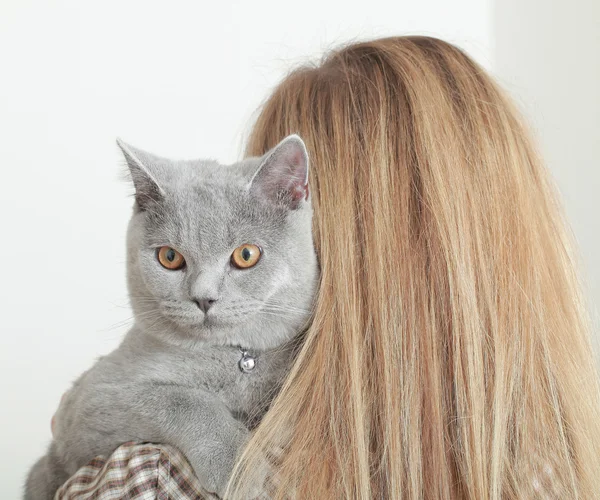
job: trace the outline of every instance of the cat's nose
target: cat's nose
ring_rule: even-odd
[[[201,309],[204,313],[208,313],[207,312],[212,305],[216,302],[216,299],[195,299],[194,301],[200,310]]]

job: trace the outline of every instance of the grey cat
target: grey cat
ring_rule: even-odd
[[[127,279],[135,323],[116,350],[100,359],[74,383],[57,411],[55,435],[46,454],[32,467],[24,489],[26,500],[49,499],[72,474],[96,455],[107,455],[126,441],[165,443],[177,447],[188,458],[204,490],[222,497],[237,455],[282,382],[292,360],[294,342],[309,320],[318,279],[318,265],[312,239],[312,209],[308,191],[308,156],[302,139],[292,134],[261,158],[251,158],[226,167],[213,161],[170,161],[120,143],[135,187],[135,204],[127,235]]]

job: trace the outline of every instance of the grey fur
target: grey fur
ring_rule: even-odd
[[[25,486],[26,500],[50,499],[65,480],[96,455],[108,455],[124,441],[168,443],[180,449],[190,461],[205,491],[222,496],[237,454],[280,385],[293,356],[293,341],[309,320],[319,274],[311,232],[312,210],[310,200],[299,196],[308,176],[308,158],[302,140],[291,135],[262,158],[253,158],[227,167],[212,161],[172,161],[154,156],[120,142],[136,189],[136,200],[128,231],[127,278],[135,324],[115,351],[100,359],[74,383],[57,411],[55,435],[46,455],[33,466]],[[264,252],[256,267],[241,271],[230,264],[231,251],[245,243],[258,244]],[[185,255],[186,267],[178,271],[165,270],[157,261],[156,247],[170,245]],[[258,358],[255,370],[245,374],[238,369],[241,345]],[[205,314],[193,301],[216,300]]]

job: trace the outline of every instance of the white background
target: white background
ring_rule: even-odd
[[[165,2],[105,0],[101,2],[0,0],[0,254],[2,261],[0,296],[0,498],[18,498],[26,470],[44,450],[50,438],[49,421],[63,391],[96,357],[113,349],[131,322],[124,279],[124,234],[132,203],[130,187],[120,179],[123,167],[114,142],[116,135],[144,149],[170,157],[213,157],[227,163],[238,159],[256,108],[290,68],[346,41],[385,35],[420,34],[439,36],[464,48],[511,89],[531,119],[566,201],[569,215],[581,244],[592,304],[600,299],[598,202],[600,142],[598,3],[594,0],[563,1],[483,0],[358,1],[352,0],[285,2],[270,0],[215,2]]]

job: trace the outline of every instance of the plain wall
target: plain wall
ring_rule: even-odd
[[[541,151],[553,175],[563,200],[565,210],[579,247],[581,262],[580,273],[584,282],[594,326],[594,340],[597,354],[599,344],[600,316],[598,308],[600,301],[600,22],[600,2],[596,0],[497,0],[493,8],[493,48],[494,72],[520,105],[531,123]]]
[[[491,62],[491,3],[487,0],[369,1],[343,0],[283,4],[274,0],[214,2],[162,2],[105,0],[101,2],[3,0],[0,4],[0,246],[3,263],[0,292],[0,377],[1,383],[0,498],[17,498],[28,467],[43,453],[50,438],[50,419],[64,390],[98,356],[114,349],[131,322],[125,287],[125,230],[132,204],[130,187],[120,179],[123,166],[115,145],[115,136],[155,153],[175,157],[213,157],[228,163],[240,157],[244,136],[251,124],[254,111],[287,71],[300,62],[314,59],[328,48],[352,39],[401,34],[426,34],[442,37],[463,47],[488,68]]]

